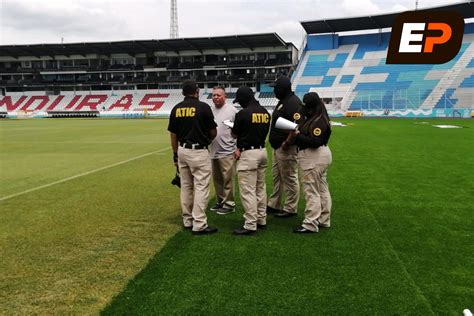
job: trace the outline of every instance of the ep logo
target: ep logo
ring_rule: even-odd
[[[387,64],[440,64],[445,63],[454,58],[457,54],[461,46],[464,29],[464,20],[460,15],[455,12],[447,11],[435,11],[431,12],[421,11],[404,12],[397,16],[392,27],[392,31],[386,61]]]

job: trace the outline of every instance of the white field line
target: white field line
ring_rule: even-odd
[[[0,201],[2,201],[21,195],[42,189],[71,180],[84,176],[100,171],[110,168],[136,160],[144,157],[162,152],[171,148],[169,147],[163,149],[155,151],[135,157],[116,163],[96,169],[89,171],[76,175],[60,180],[43,185],[23,191],[21,192],[6,196],[0,198]]]

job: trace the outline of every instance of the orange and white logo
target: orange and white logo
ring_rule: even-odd
[[[461,46],[464,29],[464,20],[458,13],[449,11],[436,11],[432,12],[422,11],[412,11],[403,13],[397,16],[392,27],[392,31],[388,50],[386,64],[441,64],[447,62],[456,56]]]

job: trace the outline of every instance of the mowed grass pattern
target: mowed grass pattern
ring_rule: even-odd
[[[437,129],[418,120],[398,119],[342,119],[349,127],[334,127],[330,145],[333,152],[334,162],[328,175],[333,199],[333,227],[314,235],[294,235],[290,229],[301,222],[304,199],[300,202],[299,217],[283,220],[269,217],[268,228],[250,237],[231,236],[230,231],[242,225],[242,209],[239,202],[237,212],[227,216],[209,215],[209,223],[221,229],[217,235],[196,237],[180,229],[178,191],[168,183],[174,173],[168,150],[69,181],[2,201],[0,240],[3,260],[0,293],[0,309],[9,313],[96,313],[107,304],[103,314],[423,314],[460,314],[464,308],[473,308],[474,296],[473,214],[474,196],[474,123],[469,120],[422,120],[429,123],[464,125],[464,129]],[[39,121],[3,121],[1,138],[2,196],[11,194],[168,147],[167,120],[43,120]],[[268,172],[267,190],[271,192],[271,176]]]
[[[168,238],[180,229],[177,189],[168,184],[174,174],[165,120],[46,120],[1,121],[1,194],[0,198],[97,169],[152,152],[156,153],[132,161],[8,199],[0,201],[0,253],[0,313],[13,314],[96,314],[109,302],[164,244]]]

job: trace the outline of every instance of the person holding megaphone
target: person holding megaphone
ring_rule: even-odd
[[[317,93],[311,92],[304,95],[303,100],[303,109],[304,123],[300,124],[297,128],[288,124],[284,125],[290,131],[289,134],[288,142],[297,146],[298,150],[298,159],[302,175],[302,184],[306,202],[305,213],[305,217],[301,226],[294,228],[294,233],[317,233],[320,227],[330,228],[330,222],[332,202],[327,180],[327,171],[332,161],[332,154],[328,144],[331,133],[331,129],[330,120],[324,104]]]
[[[268,213],[274,213],[276,218],[287,218],[296,216],[297,212],[300,189],[298,174],[297,147],[287,142],[289,131],[280,129],[275,126],[277,119],[282,118],[296,123],[300,123],[301,118],[301,101],[292,90],[292,85],[289,77],[285,76],[280,76],[270,86],[274,86],[274,92],[276,97],[279,101],[272,114],[272,119],[269,137],[269,141],[273,149],[272,160],[272,173],[273,193],[268,197],[267,210]],[[283,198],[286,194],[286,199]]]

